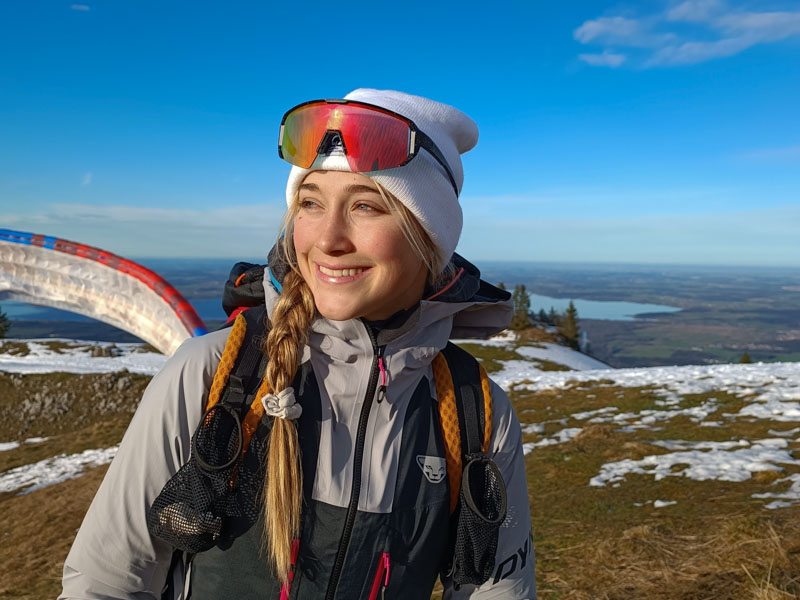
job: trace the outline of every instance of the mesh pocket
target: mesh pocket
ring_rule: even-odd
[[[241,423],[237,412],[219,403],[205,414],[192,438],[190,460],[169,480],[156,499],[148,514],[148,528],[151,534],[186,552],[193,553],[205,551],[216,545],[222,548],[228,547],[234,539],[251,527],[258,517],[260,491],[262,486],[266,453],[266,427],[259,427],[244,455],[240,458],[243,444]]]
[[[470,456],[463,470],[459,500],[452,570],[452,578],[455,584],[460,585],[469,584],[480,585],[490,578],[495,565],[495,554],[497,546],[499,528],[505,519],[507,503],[505,486],[500,471],[494,462],[484,454]]]

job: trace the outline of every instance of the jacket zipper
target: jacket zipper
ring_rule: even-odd
[[[385,595],[385,591],[388,586],[391,565],[389,552],[382,552],[379,563],[373,581],[369,597],[369,600],[384,600]]]
[[[384,347],[378,347],[375,335],[369,326],[365,324],[366,329],[372,342],[374,355],[368,386],[359,419],[353,465],[353,478],[350,501],[343,531],[325,598],[329,600],[333,600],[337,589],[350,539],[359,503],[363,456],[368,419],[375,394],[380,373],[379,360],[382,362]]]

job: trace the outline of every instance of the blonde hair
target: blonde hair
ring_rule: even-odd
[[[294,422],[279,418],[274,420],[270,438],[264,489],[264,531],[263,545],[277,576],[283,583],[287,583],[291,567],[291,552],[293,541],[299,537],[302,505],[302,468],[297,430]],[[290,270],[284,278],[280,295],[272,313],[271,327],[264,345],[264,351],[269,358],[265,376],[270,390],[276,393],[291,385],[299,365],[299,359],[315,314],[315,306],[312,293],[299,271],[293,240],[294,221],[299,209],[299,193],[284,217],[280,236],[277,243]],[[377,183],[373,181],[412,248],[429,270],[428,283],[434,285],[453,276],[452,265],[441,266],[433,241],[417,220],[401,202]]]

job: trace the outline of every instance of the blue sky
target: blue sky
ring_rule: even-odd
[[[474,260],[532,260],[800,266],[800,2],[723,0],[540,3],[530,2],[279,3],[255,2],[47,1],[5,2],[0,10],[0,227],[60,236],[133,257],[170,256],[251,258],[263,255],[274,240],[281,214],[287,165],[276,156],[278,120],[286,109],[309,98],[341,96],[356,87],[392,88],[428,96],[457,106],[475,119],[481,130],[479,145],[464,157],[466,181],[462,197],[466,223],[458,251]]]

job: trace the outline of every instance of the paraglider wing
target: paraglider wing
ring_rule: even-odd
[[[97,248],[53,237],[0,229],[0,298],[48,306],[84,315],[120,328],[146,341],[167,355],[171,355],[186,338],[207,333],[205,325],[187,300],[174,288],[154,272],[134,262]]]

